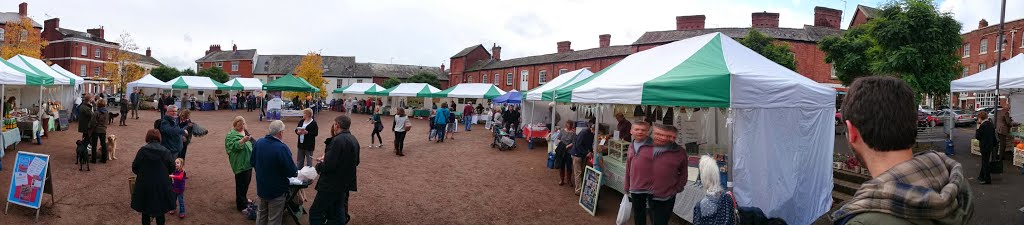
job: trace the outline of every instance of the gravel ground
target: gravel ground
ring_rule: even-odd
[[[544,168],[546,153],[542,147],[530,152],[520,138],[520,147],[513,151],[500,152],[489,147],[492,135],[480,125],[472,131],[455,133],[455,139],[442,143],[427,142],[426,121],[414,120],[414,130],[407,136],[405,157],[396,157],[390,144],[382,149],[364,147],[361,151],[361,164],[358,168],[358,192],[352,193],[350,201],[351,224],[613,224],[622,194],[606,187],[602,189],[597,216],[590,216],[578,205],[570,187],[557,185],[557,172]],[[16,150],[50,154],[55,196],[44,195],[42,212],[38,224],[137,224],[140,217],[131,207],[127,180],[132,174],[130,165],[144,138],[145,131],[157,117],[156,111],[145,111],[140,120],[130,119],[128,127],[110,126],[107,133],[118,136],[117,160],[92,166],[92,171],[80,172],[74,162],[74,141],[80,137],[75,124],[67,131],[54,132],[39,145],[23,142]],[[258,135],[265,135],[268,122],[258,122],[256,113],[240,111],[195,112],[193,120],[212,131],[208,136],[193,139],[186,163],[186,169],[191,177],[187,184],[186,196],[187,216],[184,220],[168,217],[168,224],[226,224],[251,223],[234,209],[234,186],[233,177],[223,146],[223,140],[233,116],[244,115],[249,123],[249,130]],[[0,217],[4,224],[33,224],[34,210],[18,206],[11,206],[9,213]],[[368,137],[372,128],[365,115],[354,115],[353,132],[364,146],[369,144]],[[0,187],[9,187],[13,157],[5,157],[1,160],[5,167],[0,174]],[[336,112],[324,112],[318,116],[321,134],[329,134],[329,119],[341,114]],[[294,150],[297,136],[288,132],[285,136],[286,143]],[[307,209],[316,191],[310,188],[305,190]],[[255,178],[250,186],[249,197],[255,199]],[[322,156],[324,146],[318,143],[314,156]],[[384,132],[385,143],[392,143],[393,133]],[[299,119],[286,119],[287,128],[292,128]],[[385,127],[390,129],[391,117],[384,117]],[[316,138],[321,144],[326,135]],[[6,152],[8,156],[16,154],[14,150]],[[301,223],[309,222],[304,216]]]

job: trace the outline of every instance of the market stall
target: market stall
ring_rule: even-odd
[[[170,85],[171,89],[180,90],[185,93],[199,96],[195,98],[195,103],[197,107],[201,109],[203,105],[209,105],[210,101],[207,99],[212,99],[206,95],[213,95],[216,90],[230,90],[232,87],[216,81],[208,77],[192,76],[180,76],[168,81],[165,83]],[[185,108],[192,108],[190,107],[184,107],[193,103],[191,99],[179,98],[175,105]],[[216,101],[211,103],[216,104]]]
[[[296,77],[289,73],[289,74],[263,85],[263,91],[282,91],[305,92],[319,92],[320,89],[312,85],[300,77]],[[274,103],[281,101],[281,96],[277,95],[268,102],[267,108],[268,118],[280,120],[282,115],[295,115],[297,110],[286,110],[282,109],[282,105],[279,103]],[[302,116],[301,111],[299,111],[297,115]]]
[[[1016,118],[1024,118],[1024,98],[1024,54],[1019,54],[1001,63],[1000,67],[998,95],[1006,96],[1010,109],[1010,116]],[[996,88],[997,68],[994,66],[979,72],[950,82],[950,94],[957,93],[992,93],[996,92]],[[1014,165],[1021,165],[1017,162],[1024,162],[1024,150],[1015,146],[1014,149],[1021,149],[1011,153],[1014,157]],[[1010,134],[1018,141],[1024,138],[1024,133],[1018,132],[1014,132]],[[944,124],[955,124],[953,117],[949,117],[949,121]],[[948,132],[951,141],[953,132]],[[976,143],[976,139],[971,139]]]
[[[47,76],[54,79],[54,85],[50,86],[23,86],[10,88],[21,92],[20,97],[25,106],[20,109],[18,114],[19,128],[23,133],[22,137],[33,140],[41,145],[41,137],[46,135],[46,131],[52,130],[56,128],[55,123],[60,115],[59,110],[68,110],[64,108],[65,103],[61,100],[71,98],[71,92],[63,92],[62,89],[74,89],[74,85],[76,80],[53,69],[41,60],[23,55],[17,55],[8,60],[10,63],[21,68],[39,75]]]
[[[500,96],[506,94],[506,92],[492,84],[488,83],[461,83],[457,85],[433,94],[431,96],[435,98],[447,98],[455,99],[472,99],[473,102],[478,103],[482,103]],[[455,107],[456,111],[460,111],[466,104],[460,105],[457,104]],[[461,118],[461,113],[456,113],[456,118]],[[464,100],[463,102],[470,101],[468,100]],[[457,121],[457,123],[461,123],[461,121]]]
[[[379,91],[387,90],[381,86],[374,83],[353,83],[353,84],[339,88],[334,89],[332,92],[334,94],[341,94],[344,99],[349,99],[348,96],[362,96],[379,95]],[[389,114],[387,110],[384,110],[385,114]],[[383,99],[380,100],[383,102]]]
[[[636,53],[579,82],[557,89],[556,102],[597,105],[598,109],[620,105],[630,108],[640,105],[661,107],[663,113],[642,106],[645,115],[657,122],[676,125],[682,131],[679,135],[684,138],[691,132],[707,134],[708,139],[698,142],[699,153],[712,154],[725,163],[731,186],[739,205],[758,207],[770,217],[779,217],[792,224],[809,224],[828,211],[832,203],[832,163],[834,136],[835,91],[771,61],[724,35],[717,32],[678,41]],[[696,202],[677,201],[674,212],[684,217]],[[709,140],[719,140],[725,143],[716,145]],[[690,120],[703,121],[692,124],[683,123]],[[610,165],[613,157],[604,157]]]
[[[59,73],[69,78],[70,84],[69,86],[61,86],[60,91],[60,96],[65,96],[60,100],[63,106],[73,106],[75,97],[79,96],[82,92],[81,86],[84,84],[84,78],[81,77],[63,68],[57,64],[51,64],[50,68]],[[66,111],[69,109],[64,109],[62,111]]]
[[[262,90],[263,82],[256,78],[234,78],[222,84],[228,87],[227,90],[234,90],[255,91]]]
[[[402,83],[393,87],[378,91],[372,92],[367,92],[371,95],[380,96],[386,96],[390,97],[390,105],[412,109],[412,111],[406,113],[414,117],[428,117],[430,113],[429,109],[425,103],[416,107],[408,104],[408,100],[410,97],[415,98],[422,98],[424,103],[432,101],[431,94],[442,91],[441,90],[426,83]]]
[[[32,70],[14,64],[6,60],[0,59],[0,99],[6,100],[8,96],[8,87],[16,88],[53,86],[54,82],[54,77],[47,75],[37,73]],[[25,107],[18,109],[3,109],[3,120],[4,124],[3,131],[2,145],[6,147],[18,141],[20,141],[22,131],[18,127],[18,122],[38,122],[40,117],[37,115],[30,115]],[[33,130],[29,136],[37,139],[43,134],[40,128],[38,131]],[[34,92],[28,95],[36,96]],[[20,92],[15,92],[22,96]],[[16,141],[11,139],[19,139]]]

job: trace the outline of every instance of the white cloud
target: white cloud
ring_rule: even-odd
[[[966,0],[947,0],[941,3],[939,7],[941,11],[953,13],[953,17],[963,25],[961,32],[967,32],[978,28],[978,22],[982,19],[984,19],[991,25],[999,24],[1000,16],[1000,1],[995,1],[987,2],[984,4],[978,4],[981,2]],[[1024,18],[1024,11],[1019,9],[1024,8],[1024,1],[1018,0],[1010,0],[1006,2],[1006,9],[1005,21],[1012,21]]]

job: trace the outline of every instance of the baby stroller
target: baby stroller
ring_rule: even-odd
[[[499,124],[495,124],[493,129],[494,139],[491,145],[492,148],[498,148],[499,151],[510,150],[516,148],[516,144],[515,140],[510,132],[505,129]]]

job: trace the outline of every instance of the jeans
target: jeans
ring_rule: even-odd
[[[464,114],[463,119],[465,126],[465,131],[471,131],[471,127],[472,117],[471,115],[465,115]]]
[[[147,225],[150,224],[155,217],[156,223],[158,225],[164,225],[165,223],[165,218],[164,214],[154,215],[152,215],[142,214],[141,220],[141,224]]]
[[[347,208],[349,193],[348,191],[337,192],[331,191],[318,191],[309,211],[309,224],[347,224],[350,219]]]
[[[446,128],[447,124],[435,124],[435,127],[437,135],[437,140],[440,141],[444,141],[445,135],[447,129]]]
[[[640,194],[630,193],[630,200],[632,204],[634,224],[639,225],[647,225],[647,208],[650,207],[650,216],[651,224],[656,225],[667,225],[673,209],[675,201],[675,198],[663,201],[656,200],[652,199],[652,195],[648,194]]]
[[[231,111],[235,111],[236,109],[236,104],[238,103],[230,103],[229,106]]]
[[[79,108],[80,104],[75,104],[73,107],[72,112],[70,116],[70,121],[76,121],[79,114]]]
[[[300,169],[307,165],[310,166],[314,166],[312,158],[312,154],[313,150],[309,150],[300,148],[296,151],[297,156],[296,157],[296,166]]]
[[[186,211],[185,210],[184,195],[183,191],[182,193],[176,193],[177,199],[177,204],[179,209],[178,213],[181,215],[184,215]]]
[[[282,224],[285,211],[286,195],[282,195],[272,199],[265,199],[261,198],[258,205],[257,220],[256,225],[262,225],[270,224],[277,225]]]
[[[91,151],[92,155],[90,160],[94,163],[97,161],[97,157],[99,156],[101,162],[106,162],[108,154],[107,142],[105,133],[94,133],[89,136],[90,140],[89,142],[93,147]],[[96,155],[96,150],[101,148],[101,155]],[[100,143],[97,146],[97,140]]]
[[[248,206],[247,192],[249,188],[251,182],[253,169],[249,169],[238,173],[234,175],[235,185],[235,193],[236,209],[239,211],[246,209]]]

